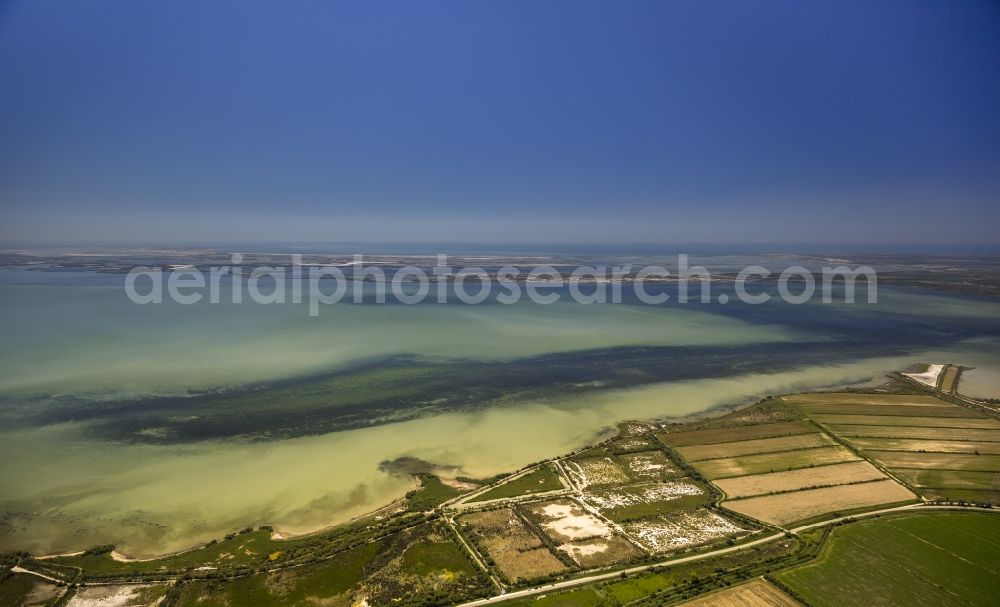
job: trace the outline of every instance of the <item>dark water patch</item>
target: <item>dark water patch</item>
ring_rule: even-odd
[[[409,456],[405,456],[389,460],[382,461],[379,465],[380,470],[389,474],[409,476],[423,474],[455,473],[459,468],[458,466],[437,464],[423,460],[419,458]]]
[[[719,304],[690,304],[711,313],[805,337],[801,340],[735,345],[681,346],[626,346],[556,353],[504,361],[443,359],[405,353],[359,362],[350,367],[318,374],[178,396],[133,398],[92,399],[71,395],[0,399],[0,424],[9,429],[73,422],[83,423],[85,431],[102,440],[162,444],[185,443],[223,439],[272,440],[318,434],[407,420],[442,412],[467,411],[534,400],[570,402],[575,395],[669,381],[720,378],[751,373],[779,372],[814,365],[827,365],[878,356],[892,356],[948,346],[973,337],[1000,336],[1000,320],[978,316],[923,316],[881,304],[857,304],[856,308],[808,304],[798,306],[777,302],[766,305]]]
[[[851,361],[866,357],[899,355],[928,347],[926,340],[886,344],[881,339],[861,338],[848,342],[817,341],[721,346],[632,347],[608,348],[531,357],[508,361],[429,361],[418,356],[396,356],[361,368],[264,386],[186,397],[159,398],[41,409],[23,420],[31,425],[85,421],[88,432],[103,440],[171,444],[223,439],[270,440],[306,436],[400,421],[437,413],[474,410],[534,400],[565,400],[602,390],[631,387],[669,381],[720,378],[751,373],[779,372],[801,367]]]

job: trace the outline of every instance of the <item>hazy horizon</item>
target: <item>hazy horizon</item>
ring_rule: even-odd
[[[365,248],[386,247],[385,253],[404,254],[409,246],[412,253],[452,253],[457,250],[478,251],[500,255],[544,249],[552,254],[581,253],[641,253],[645,254],[722,253],[857,254],[982,254],[987,255],[1000,254],[1000,243],[941,243],[931,244],[916,242],[867,242],[717,241],[634,241],[514,240],[510,241],[422,240],[330,240],[322,241],[300,240],[146,240],[0,240],[0,251],[25,250],[64,247],[117,250],[149,248],[165,249],[231,248],[261,246],[269,248],[268,253],[281,253],[283,248],[289,253],[304,252],[323,253],[335,251],[340,254],[379,254],[378,250]]]

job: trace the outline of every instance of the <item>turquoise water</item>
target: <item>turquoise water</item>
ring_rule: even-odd
[[[186,547],[249,524],[271,524],[297,534],[341,521],[391,501],[413,487],[413,480],[381,471],[379,463],[407,455],[454,467],[458,475],[487,476],[572,449],[621,419],[684,415],[773,393],[864,381],[914,362],[950,362],[999,368],[1000,304],[981,299],[883,289],[877,306],[736,306],[540,305],[335,305],[312,319],[301,306],[212,304],[139,306],[127,301],[116,277],[76,273],[22,273],[0,277],[0,450],[0,547],[48,552],[113,542],[132,555],[159,554]],[[281,433],[243,432],[240,420],[283,428]],[[322,431],[328,421],[342,431]]]

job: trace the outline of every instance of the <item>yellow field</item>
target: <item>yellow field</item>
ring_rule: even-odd
[[[925,418],[934,417],[991,419],[974,410],[947,402],[931,396],[855,394],[824,393],[826,394],[807,394],[784,397],[785,402],[796,406],[818,421],[821,416],[836,415],[897,416],[901,418],[918,417]],[[884,423],[890,425],[903,422],[898,420]]]
[[[945,402],[932,397],[865,395],[843,394],[810,399],[802,398],[798,407],[812,419],[846,440],[914,487],[926,498],[1000,503],[1000,420],[966,407]],[[945,371],[951,371],[948,381],[954,382],[957,369],[950,367]]]
[[[930,396],[826,393],[782,397],[785,402],[800,409],[809,420],[659,434],[659,438],[726,494],[725,508],[768,523],[784,525],[832,513],[866,509],[918,499],[903,481],[929,498],[937,495],[977,502],[1000,500],[1000,421],[977,411]],[[889,475],[859,456],[861,452],[881,467],[899,473]],[[804,432],[812,421],[823,425],[824,432]],[[849,449],[836,442],[842,437],[851,443]]]
[[[867,451],[868,455],[880,461],[888,468],[942,469],[955,470],[967,470],[991,472],[1000,471],[1000,456],[994,455],[975,455],[952,453],[931,453],[888,451]]]
[[[739,426],[677,432],[666,432],[657,434],[658,438],[667,445],[671,447],[678,447],[691,445],[730,442],[737,441],[816,432],[816,428],[810,423],[803,421],[794,421],[743,426]]]
[[[871,415],[905,417],[909,416],[934,417],[982,418],[984,416],[973,410],[944,402],[940,405],[874,405],[852,404],[833,404],[801,405],[801,409],[810,416],[832,414]]]
[[[834,445],[834,441],[824,434],[812,433],[760,439],[744,440],[733,442],[702,445],[694,445],[675,448],[677,452],[688,461],[693,461],[731,457],[753,454],[778,452]]]
[[[867,461],[850,462],[795,470],[723,479],[715,480],[714,484],[724,491],[728,498],[741,498],[783,491],[787,491],[880,479],[886,476]]]
[[[781,400],[789,404],[802,405],[827,404],[892,405],[931,406],[955,406],[932,396],[914,395],[879,394],[816,393],[781,396]]]
[[[886,480],[798,491],[794,492],[729,501],[724,504],[726,508],[769,523],[780,525],[802,520],[825,514],[915,499],[915,495],[906,488],[892,480]]]
[[[837,424],[899,426],[970,428],[1000,430],[1000,420],[986,417],[939,417],[897,416],[865,415],[837,414],[817,414],[810,417],[823,424]]]
[[[854,445],[863,450],[886,450],[964,453],[973,454],[977,451],[981,454],[1000,454],[1000,442],[951,441],[947,440],[913,439],[898,439],[867,437],[855,437],[850,439]]]
[[[693,464],[706,478],[715,479],[773,472],[858,460],[857,456],[849,450],[840,446],[818,448],[767,454],[752,455],[735,458],[727,458],[694,462]]]
[[[857,436],[896,438],[914,438],[944,440],[957,440],[995,442],[1000,440],[1000,432],[994,430],[970,428],[927,428],[904,426],[845,425],[829,425],[830,429],[835,433],[848,437]]]
[[[711,594],[707,596],[683,603],[680,607],[799,607],[799,603],[771,584],[763,580],[755,580],[748,583]]]

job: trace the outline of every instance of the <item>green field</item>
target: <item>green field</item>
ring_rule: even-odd
[[[558,476],[549,464],[545,464],[521,477],[503,484],[469,500],[470,503],[505,498],[515,497],[563,489],[564,487]]]
[[[922,487],[970,489],[979,489],[1000,490],[1000,471],[994,472],[924,469],[906,469],[898,468],[894,470],[913,484]]]
[[[956,501],[963,501],[978,504],[985,504],[1000,505],[1000,490],[977,490],[946,488],[922,488],[920,491],[928,498],[933,500]]]
[[[830,542],[820,558],[808,564],[779,573],[775,577],[814,607],[869,607],[875,605],[895,605],[939,607],[978,605],[995,605],[1000,592],[1000,515],[972,513],[922,513],[867,521],[835,529]]]

